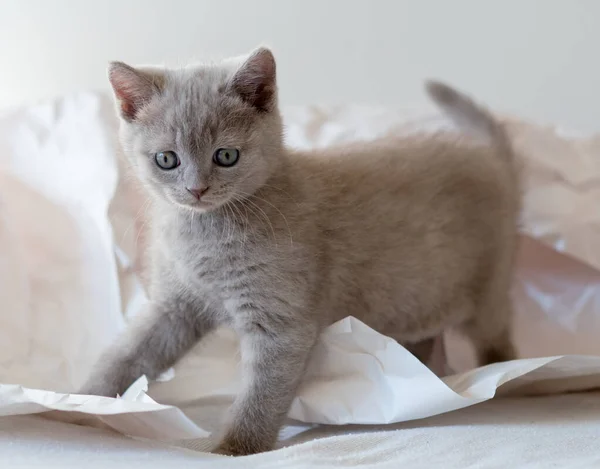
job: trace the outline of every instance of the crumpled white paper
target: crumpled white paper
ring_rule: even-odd
[[[493,398],[501,385],[504,395],[551,393],[591,389],[600,386],[600,357],[582,356],[562,356],[520,360],[495,364],[440,379],[395,341],[376,332],[354,318],[347,318],[330,327],[323,333],[309,366],[306,378],[289,413],[290,419],[309,424],[383,424],[419,419],[462,408]],[[178,379],[155,384],[155,399],[191,408],[195,423],[176,407],[159,404],[146,394],[147,382],[143,376],[120,399],[59,393],[25,388],[18,385],[0,385],[0,416],[55,411],[77,413],[77,417],[53,413],[49,417],[81,424],[95,425],[102,424],[127,435],[165,441],[207,438],[221,420],[209,412],[207,421],[203,423],[203,408],[214,411],[215,403],[219,403],[216,416],[220,417],[235,396],[239,382],[236,375],[237,351],[235,337],[224,331],[222,336],[190,361],[186,360]]]
[[[198,347],[177,366],[173,378],[152,384],[148,395],[143,377],[120,399],[67,394],[80,385],[99,353],[124,326],[124,315],[135,313],[144,298],[137,276],[140,247],[144,243],[145,200],[127,178],[124,163],[115,158],[115,126],[110,102],[98,95],[83,94],[0,117],[0,274],[0,384],[0,412],[0,416],[47,412],[47,417],[83,424],[108,426],[124,434],[165,441],[204,440],[219,427],[220,418],[239,389],[237,339],[225,329]],[[500,394],[532,394],[584,390],[600,386],[600,357],[562,354],[600,354],[597,338],[600,328],[600,263],[592,246],[600,241],[593,197],[600,192],[597,158],[600,148],[599,138],[570,139],[553,130],[514,121],[510,126],[528,165],[525,228],[515,287],[518,310],[515,333],[521,356],[530,358],[469,370],[472,363],[468,346],[450,330],[446,343],[453,368],[462,372],[440,380],[401,346],[350,317],[326,329],[316,347],[305,380],[289,413],[291,428],[303,424],[380,424],[422,418],[476,404]],[[358,138],[367,139],[389,132],[439,128],[440,119],[420,120],[406,125],[406,117],[371,109],[304,109],[287,114],[290,143],[296,146],[320,146]],[[575,174],[572,167],[588,168]]]

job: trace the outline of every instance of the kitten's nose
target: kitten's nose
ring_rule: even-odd
[[[202,187],[194,188],[186,188],[188,192],[192,194],[197,200],[200,200],[202,196],[208,189],[208,187],[204,186],[200,186]]]

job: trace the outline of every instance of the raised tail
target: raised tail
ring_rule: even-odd
[[[491,112],[478,104],[468,96],[443,83],[435,81],[427,81],[425,85],[428,95],[445,114],[462,130],[497,147],[505,158],[512,160],[513,154],[511,142],[502,124],[498,122]]]

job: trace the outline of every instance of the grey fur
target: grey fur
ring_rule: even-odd
[[[122,120],[122,144],[140,179],[152,196],[152,265],[149,308],[101,360],[81,392],[111,396],[121,393],[142,373],[154,379],[215,327],[226,323],[241,335],[244,388],[231,410],[231,421],[217,451],[228,454],[250,454],[271,449],[301,380],[309,354],[322,328],[350,314],[426,355],[434,337],[448,326],[460,325],[474,341],[481,363],[514,358],[509,333],[511,306],[508,294],[514,254],[519,199],[509,147],[493,141],[483,146],[452,135],[383,140],[314,152],[297,152],[284,148],[275,84],[275,62],[269,50],[259,48],[245,62],[235,61],[180,70],[134,69],[118,63],[111,65],[110,75]],[[219,147],[238,147],[242,154],[238,165],[225,169],[212,163],[212,154]],[[159,169],[153,159],[154,152],[176,150],[183,163],[171,172]],[[200,204],[185,188],[198,185],[209,187]],[[466,113],[491,119],[489,114]]]

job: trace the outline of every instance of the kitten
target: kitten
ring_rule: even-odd
[[[428,84],[431,97],[454,118],[483,139],[481,143],[448,134],[379,141],[309,152],[285,149],[282,122],[278,108],[275,59],[269,49],[259,48],[245,60],[178,70],[136,69],[122,63],[111,63],[108,74],[117,100],[123,146],[144,185],[152,192],[152,277],[147,310],[103,357],[81,393],[113,396],[121,393],[142,373],[154,379],[213,329],[226,323],[240,334],[244,388],[232,407],[230,422],[217,451],[225,454],[242,455],[271,450],[302,378],[307,360],[321,329],[350,314],[422,354],[428,354],[435,337],[446,327],[460,325],[476,346],[480,364],[514,358],[509,331],[511,312],[509,289],[515,247],[519,194],[511,147],[502,129],[491,116],[464,96],[442,84]]]

